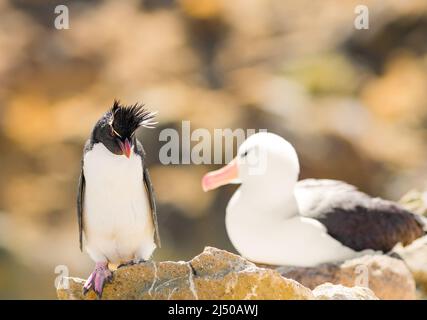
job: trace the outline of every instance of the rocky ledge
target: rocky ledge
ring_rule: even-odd
[[[277,271],[269,269],[259,268],[252,263],[238,256],[225,251],[208,247],[199,255],[187,262],[149,262],[120,268],[115,271],[112,283],[105,286],[102,299],[171,299],[175,300],[184,299],[314,299],[310,289],[306,288],[295,281],[283,278]],[[82,287],[85,280],[71,278],[66,281],[62,281],[62,287],[58,288],[58,298],[63,299],[96,299],[95,293],[89,292],[86,297],[82,295]],[[68,282],[68,289],[63,287]]]
[[[296,267],[275,267],[274,269],[284,277],[293,279],[310,289],[314,289],[320,285],[326,283],[330,283],[350,287],[357,286],[370,288],[378,298],[386,300],[405,300],[416,299],[416,285],[413,277],[405,262],[399,259],[383,255],[366,255],[361,257],[334,264],[330,263],[308,268]]]
[[[285,300],[294,299],[376,299],[381,298],[402,299],[415,298],[415,285],[411,275],[402,261],[387,257],[367,256],[338,265],[324,265],[319,268],[275,268],[258,266],[239,256],[219,249],[208,247],[201,254],[187,262],[148,262],[136,265],[123,267],[115,271],[113,281],[104,288],[103,299],[248,299],[281,299]],[[95,293],[90,292],[84,297],[82,293],[83,279],[71,278],[66,278],[61,283],[57,290],[58,299],[96,299]],[[359,283],[354,282],[361,269],[356,268],[356,263],[364,265],[363,270],[368,272],[369,285],[371,289],[354,285]],[[355,277],[350,276],[351,272],[356,272]],[[322,274],[328,275],[322,278]],[[343,274],[349,274],[344,278]]]

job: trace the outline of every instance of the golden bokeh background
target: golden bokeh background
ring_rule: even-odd
[[[129,105],[141,101],[152,110],[158,110],[159,127],[153,130],[141,129],[139,136],[144,144],[158,200],[160,231],[164,247],[155,252],[155,259],[185,260],[197,254],[207,245],[233,250],[224,227],[225,207],[236,186],[228,186],[214,192],[203,193],[200,186],[201,175],[218,166],[198,165],[163,166],[159,161],[159,132],[166,127],[180,129],[182,120],[189,120],[193,130],[199,128],[264,128],[282,135],[294,144],[299,154],[302,168],[301,177],[333,178],[347,181],[374,195],[396,200],[412,188],[424,188],[427,176],[427,3],[423,0],[364,0],[369,9],[369,30],[355,30],[355,8],[361,1],[257,0],[165,0],[91,1],[1,0],[0,5],[0,298],[55,298],[55,266],[66,265],[73,276],[86,277],[91,271],[92,263],[86,254],[79,252],[75,203],[77,182],[83,146],[95,122],[111,105],[114,97]],[[55,7],[60,4],[68,5],[70,30],[58,30],[54,27]]]

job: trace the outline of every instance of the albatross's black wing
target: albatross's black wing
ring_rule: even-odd
[[[332,180],[321,180],[310,179],[297,182],[296,195],[301,215],[318,220],[326,227],[328,234],[346,246],[357,251],[368,249],[379,250],[387,253],[399,242],[406,245],[425,234],[425,225],[419,216],[408,211],[395,203],[377,198],[372,198],[362,192],[358,191],[355,187],[340,181]]]
[[[141,143],[134,137],[135,152],[141,156],[142,162],[143,172],[143,176],[144,184],[146,188],[150,203],[152,219],[155,231],[154,238],[155,236],[155,241],[156,245],[160,248],[161,247],[161,243],[158,228],[157,214],[156,207],[155,196],[153,187],[148,170],[144,162],[145,156],[145,152]]]

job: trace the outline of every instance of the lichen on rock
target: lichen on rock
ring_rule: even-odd
[[[378,300],[374,293],[371,289],[364,287],[357,286],[351,287],[346,287],[342,285],[334,285],[330,283],[326,283],[314,288],[313,293],[317,300]]]

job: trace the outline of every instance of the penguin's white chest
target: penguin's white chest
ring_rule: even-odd
[[[94,261],[108,261],[114,263],[119,263],[135,259],[148,259],[155,247],[154,240],[154,230],[149,200],[143,180],[143,170],[140,156],[132,152],[130,158],[112,154],[103,144],[99,143],[93,146],[92,150],[86,153],[84,157],[84,174],[86,182],[84,200],[84,227],[86,242],[86,249]]]

